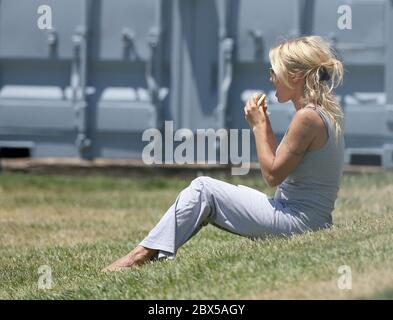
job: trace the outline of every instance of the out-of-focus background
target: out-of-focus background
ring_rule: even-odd
[[[244,101],[251,90],[263,90],[268,93],[272,125],[278,140],[283,136],[295,110],[291,104],[280,105],[276,101],[268,71],[269,65],[268,52],[280,39],[303,35],[314,34],[322,36],[331,43],[344,63],[346,71],[344,85],[336,91],[345,113],[346,164],[368,164],[386,167],[393,167],[393,12],[391,0],[281,0],[271,1],[249,0],[143,0],[47,0],[0,0],[0,145],[2,157],[59,157],[91,159],[103,158],[140,160],[143,147],[148,143],[141,141],[144,129],[155,128],[163,130],[165,120],[174,120],[174,130],[181,128],[248,128],[243,113]],[[45,8],[38,10],[43,4],[50,7],[51,21]],[[255,148],[252,142],[252,160],[256,160]]]

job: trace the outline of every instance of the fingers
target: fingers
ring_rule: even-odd
[[[262,94],[259,99],[257,103],[258,106],[265,106],[266,102],[266,95],[264,94]]]
[[[265,94],[261,92],[255,92],[249,100],[248,98],[247,105],[248,105],[253,108],[257,108],[260,106],[264,106],[262,107],[267,108],[266,103],[266,94]]]
[[[257,106],[255,100],[252,98],[251,98],[247,100],[246,106],[249,110],[250,112],[253,108],[257,108]]]
[[[267,102],[266,95],[264,94],[259,94],[259,98],[257,102],[257,106],[263,108],[259,108],[259,110],[264,112],[270,115],[270,112],[267,111]],[[254,94],[254,98],[256,95],[257,94]]]
[[[248,120],[253,117],[256,116],[256,113],[268,115],[272,114],[267,110],[267,99],[266,94],[256,92],[248,99],[244,108],[245,118]]]
[[[255,102],[253,98],[249,98],[251,99],[248,99],[244,108],[244,111],[247,116],[250,112],[251,112],[256,109],[258,109],[258,107]]]
[[[252,98],[253,101],[256,102],[261,98],[262,94],[263,93],[258,92],[254,92],[256,93],[253,93]]]
[[[266,102],[266,96],[264,93],[258,92],[254,92],[251,97],[248,99],[244,108],[244,112],[246,117],[252,112],[256,110],[260,112],[262,112],[267,109]]]

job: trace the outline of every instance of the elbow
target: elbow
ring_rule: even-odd
[[[266,181],[269,186],[269,187],[274,188],[281,184],[281,182],[284,180],[279,177],[271,174],[272,175],[267,176]]]
[[[280,183],[275,181],[271,181],[268,183],[269,187],[273,188],[277,187]]]
[[[282,182],[280,180],[275,177],[271,175],[269,175],[265,177],[265,180],[269,187],[273,188],[277,186]]]

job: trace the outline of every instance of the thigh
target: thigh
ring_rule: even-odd
[[[222,181],[208,177],[201,177],[200,180],[209,198],[213,210],[208,220],[211,223],[234,233],[250,237],[261,237],[269,235],[289,235],[295,233],[302,233],[308,229],[298,216],[291,209],[284,207],[280,202],[269,197],[264,193],[248,187],[240,185],[235,185]]]

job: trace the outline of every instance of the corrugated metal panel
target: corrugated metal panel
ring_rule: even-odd
[[[268,51],[278,40],[304,34],[320,34],[333,43],[346,68],[345,84],[337,91],[346,116],[347,161],[351,161],[351,154],[379,153],[385,166],[389,166],[393,141],[393,4],[391,0],[363,0],[333,1],[287,0],[263,1],[255,0],[115,0],[49,0],[44,3],[52,8],[53,30],[40,30],[37,26],[37,9],[43,2],[36,0],[1,0],[0,5],[0,141],[2,145],[31,148],[33,157],[52,156],[127,158],[139,159],[146,142],[142,142],[142,132],[148,128],[164,129],[164,120],[174,120],[174,129],[188,128],[194,131],[199,128],[248,128],[242,112],[244,103],[250,91],[264,89],[268,94],[272,123],[278,139],[282,137],[294,113],[294,108],[289,104],[280,105],[276,101],[273,87],[268,78]],[[352,10],[352,30],[340,30],[337,25],[340,5],[349,5]],[[253,147],[252,156],[256,161],[256,153]]]

